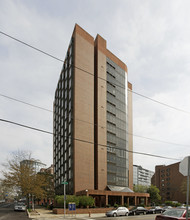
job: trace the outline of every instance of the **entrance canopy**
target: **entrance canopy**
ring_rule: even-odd
[[[117,186],[107,185],[108,190],[118,192],[132,192],[133,194],[133,191],[127,187],[123,187]]]

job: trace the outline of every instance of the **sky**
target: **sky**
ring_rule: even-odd
[[[140,165],[144,168],[154,171],[156,165],[167,165],[178,162],[189,155],[190,143],[190,58],[190,15],[189,11],[190,1],[169,0],[152,1],[148,0],[56,0],[0,0],[0,31],[12,36],[52,55],[60,59],[64,60],[73,30],[76,23],[84,29],[95,38],[98,33],[107,41],[107,48],[124,62],[128,68],[128,80],[133,84],[133,91],[141,95],[133,94],[133,150],[137,152],[155,155],[174,159],[167,159],[133,153],[134,165]],[[62,62],[49,57],[11,39],[0,33],[0,118],[51,132],[53,131],[53,113],[39,109],[5,98],[4,95],[48,109],[52,112],[53,106],[54,94],[62,67]],[[12,152],[19,150],[30,151],[33,157],[50,166],[53,162],[53,142],[52,135],[28,129],[0,121],[0,163],[5,162]],[[154,102],[150,99],[166,104],[164,105]],[[166,105],[175,107],[171,109]]]

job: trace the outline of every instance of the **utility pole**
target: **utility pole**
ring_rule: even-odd
[[[63,182],[60,183],[64,185],[64,217],[65,219],[66,209],[66,185],[69,183],[65,181],[67,180],[66,179],[65,177]]]
[[[179,172],[185,176],[187,176],[187,187],[186,202],[186,220],[188,220],[188,212],[189,196],[189,184],[190,168],[190,156],[185,157],[180,163],[179,166]]]
[[[188,166],[187,179],[187,189],[186,202],[186,220],[188,220],[188,210],[189,196],[189,177],[190,167],[189,169],[190,161],[190,157],[188,157]]]

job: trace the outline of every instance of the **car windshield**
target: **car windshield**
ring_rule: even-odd
[[[16,205],[22,206],[26,205],[22,202],[18,202]]]
[[[175,217],[181,217],[183,215],[184,211],[185,210],[181,210],[171,209],[173,210],[168,210],[163,213],[163,215]]]

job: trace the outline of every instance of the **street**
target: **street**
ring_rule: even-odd
[[[156,215],[155,214],[143,215],[130,216],[118,217],[107,217],[103,215],[97,216],[99,215],[94,215],[92,214],[90,218],[87,214],[86,216],[82,215],[83,216],[77,215],[77,217],[73,216],[66,216],[65,220],[66,219],[75,220],[73,219],[84,220],[91,219],[91,220],[95,219],[100,220],[154,220]],[[22,212],[14,211],[14,204],[12,203],[3,203],[1,204],[0,205],[0,220],[27,220],[29,219],[26,213],[27,212]],[[36,216],[37,218],[33,217],[35,218],[31,217],[30,219],[47,220],[56,220],[60,219],[64,220],[64,215],[60,216],[55,215],[51,215],[47,217],[41,216]]]
[[[14,211],[14,203],[4,203],[0,204],[0,220],[28,220],[28,216],[27,216],[26,212],[22,212]]]
[[[67,217],[67,215],[65,219],[74,220],[74,219],[83,220],[89,220],[87,219],[92,220],[155,220],[155,216],[156,216],[155,214],[151,214],[149,215],[141,215],[120,217],[96,217],[92,215],[91,217],[85,216],[87,217],[80,217],[80,215],[79,215],[76,217],[72,216],[74,217]],[[46,218],[43,217],[39,218],[36,219],[40,220],[56,220],[60,219],[64,220],[64,216],[61,216],[57,217],[59,216],[55,217],[57,216],[49,218],[48,217]]]

